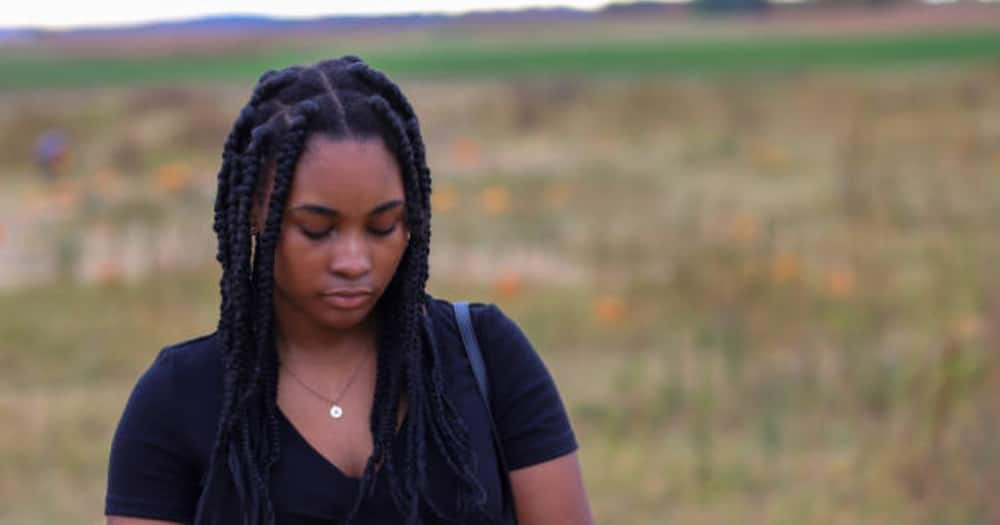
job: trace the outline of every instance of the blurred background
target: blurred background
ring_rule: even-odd
[[[799,524],[1000,524],[1000,65],[1000,3],[873,0],[769,3],[765,0],[698,0],[679,4],[652,2],[495,10],[469,2],[447,12],[281,18],[226,14],[133,24],[43,25],[0,17],[0,476],[0,524],[101,523],[109,441],[129,391],[161,346],[215,330],[219,275],[210,218],[222,143],[257,76],[266,69],[356,53],[400,82],[421,119],[435,185],[430,293],[444,298],[496,302],[523,327],[555,375],[580,440],[587,487],[598,523]]]

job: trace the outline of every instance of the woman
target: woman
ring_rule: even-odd
[[[426,295],[430,227],[430,178],[417,118],[398,86],[354,56],[264,74],[225,142],[213,223],[222,267],[220,320],[215,333],[165,348],[135,386],[112,442],[106,510],[109,524],[189,523],[204,524],[436,523],[592,523],[577,461],[575,439],[552,379],[518,326],[493,305],[472,304],[471,316],[487,370],[489,403],[481,395],[450,304]]]

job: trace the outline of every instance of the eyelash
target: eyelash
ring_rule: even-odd
[[[332,228],[322,232],[314,232],[304,228],[300,228],[301,232],[307,237],[313,240],[319,240],[327,236],[327,235],[334,230]],[[369,232],[374,235],[380,237],[384,237],[389,235],[394,232],[396,228],[395,222],[390,228],[384,230],[380,230],[369,228]]]

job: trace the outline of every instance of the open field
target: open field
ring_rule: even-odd
[[[611,40],[508,44],[471,44],[467,39],[439,39],[412,47],[361,49],[346,44],[261,51],[251,49],[206,55],[149,57],[83,57],[0,53],[0,73],[4,89],[25,89],[43,87],[77,87],[170,82],[211,82],[255,79],[261,71],[284,64],[307,63],[347,53],[359,54],[373,65],[393,75],[430,79],[452,79],[471,75],[494,78],[516,75],[556,75],[595,76],[646,75],[670,73],[711,74],[742,72],[780,72],[832,68],[857,68],[896,67],[916,64],[1000,60],[1000,30],[987,30],[980,32],[859,37],[851,39],[833,36],[814,36],[716,39],[690,42],[671,40]]]
[[[614,55],[574,55],[526,45],[527,55],[569,76],[514,75],[513,51],[429,47],[372,56],[404,74],[404,56],[443,75],[403,75],[403,85],[422,119],[435,181],[431,293],[445,298],[494,301],[522,325],[556,376],[579,436],[587,484],[599,523],[798,524],[1000,524],[1000,271],[1000,67],[992,57],[1000,32],[973,32],[825,43],[803,53],[837,62],[893,67],[799,68],[792,44],[755,43],[757,51],[736,62],[719,42],[689,42],[688,54],[662,58],[662,44],[634,44],[631,69],[663,68],[658,75],[594,75],[593,57]],[[227,57],[216,62],[166,58],[129,62],[135,74],[173,63],[173,75],[138,86],[118,81],[128,76],[103,66],[51,72],[33,62],[23,88],[0,92],[0,149],[8,152],[0,172],[0,412],[0,524],[99,523],[109,440],[128,391],[161,346],[213,330],[218,305],[210,221],[216,164],[222,139],[250,87],[243,80],[264,63]],[[45,184],[34,175],[29,151],[34,135],[55,126],[74,137],[74,159],[62,179]],[[208,77],[210,63],[224,69],[213,83],[186,82]],[[687,68],[726,71],[723,75],[678,75]],[[912,65],[903,53],[942,58]],[[20,66],[0,57],[0,78]]]

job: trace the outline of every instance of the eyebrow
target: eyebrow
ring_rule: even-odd
[[[320,205],[312,204],[304,204],[299,206],[294,207],[291,211],[303,211],[316,214],[334,217],[340,216],[340,212],[335,209]],[[402,206],[405,203],[401,200],[392,200],[380,204],[371,210],[368,214],[370,215],[379,214],[394,208]]]

